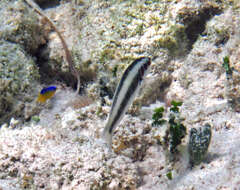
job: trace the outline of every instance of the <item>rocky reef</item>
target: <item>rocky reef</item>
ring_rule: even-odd
[[[39,80],[40,76],[39,77],[38,69],[32,57],[29,56],[19,44],[12,43],[1,39],[0,44],[0,85],[0,124],[8,120],[12,117],[21,117],[25,118],[29,116],[27,116],[24,111],[25,107],[35,99],[33,95],[38,93],[36,88],[39,84]]]
[[[196,0],[137,0],[133,1],[111,0],[65,0],[59,1],[39,0],[35,1],[46,15],[52,20],[65,39],[73,57],[77,69],[81,77],[81,94],[74,94],[76,81],[66,61],[62,45],[56,33],[44,19],[22,0],[1,0],[0,5],[0,123],[0,189],[79,189],[140,190],[175,189],[179,190],[198,189],[240,189],[239,142],[240,108],[240,66],[239,46],[240,38],[240,4],[238,0],[225,1],[213,0],[200,1]],[[116,86],[125,68],[135,59],[142,56],[152,57],[151,71],[147,76],[144,84],[133,104],[113,134],[112,153],[101,139],[101,133],[108,115]],[[169,133],[167,124],[153,125],[152,116],[156,108],[163,107],[164,120],[169,122],[171,105],[174,99],[182,104],[179,119],[184,127],[184,134],[172,152],[167,149],[168,137],[174,137],[174,132]],[[35,100],[41,88],[50,84],[54,84],[58,87],[55,96],[42,105],[36,104]],[[208,122],[211,127],[211,139],[204,149],[195,135]],[[189,149],[188,141],[192,143]]]

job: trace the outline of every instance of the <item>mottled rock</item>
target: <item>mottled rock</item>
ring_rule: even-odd
[[[52,6],[42,0],[44,11],[54,22],[63,34],[72,52],[78,68],[82,73],[84,81],[92,81],[87,86],[87,90],[94,99],[91,103],[84,103],[85,98],[74,95],[72,91],[63,85],[59,88],[50,106],[45,106],[39,117],[40,122],[19,123],[15,129],[10,129],[7,124],[2,125],[0,132],[0,172],[1,182],[0,187],[4,189],[24,188],[33,189],[79,189],[83,190],[96,189],[124,189],[144,190],[175,189],[179,190],[196,189],[239,189],[240,164],[239,137],[240,132],[239,123],[239,114],[236,109],[232,109],[227,103],[239,97],[238,86],[239,82],[237,72],[233,71],[233,81],[228,88],[226,74],[222,66],[222,57],[229,56],[230,66],[239,71],[239,1],[182,0],[173,1],[165,0],[127,1],[117,0],[113,1],[99,0],[87,1],[63,0]],[[172,100],[180,100],[184,103],[181,109],[181,116],[185,118],[184,123],[188,131],[207,122],[212,123],[212,138],[206,163],[202,163],[190,170],[188,168],[187,148],[185,138],[178,148],[179,155],[172,165],[167,161],[166,151],[162,143],[166,126],[151,126],[151,118],[153,107],[168,106]],[[111,97],[104,96],[105,106],[100,106],[100,96],[113,94],[117,83],[127,65],[139,56],[149,56],[153,58],[152,68],[140,95],[135,104],[137,108],[130,109],[130,114],[126,114],[113,135],[113,151],[111,154],[100,138],[111,104]],[[46,76],[55,76],[64,81],[71,80],[60,42],[54,31],[49,36],[49,42],[37,56],[39,65]],[[141,109],[142,104],[147,105],[156,100],[161,102]],[[173,175],[171,181],[165,176],[170,170]],[[51,31],[48,26],[44,25],[45,34]],[[48,65],[50,69],[42,69],[43,65]],[[139,110],[137,117],[132,114]],[[104,79],[104,83],[100,84],[100,79]],[[231,95],[227,96],[227,90]],[[33,112],[29,109],[28,114]],[[11,184],[7,183],[10,178]],[[1,64],[1,68],[6,67]],[[31,106],[30,101],[27,106]]]
[[[184,24],[185,32],[186,36],[189,41],[189,48],[191,49],[193,44],[197,39],[199,35],[201,35],[204,31],[206,22],[212,18],[213,16],[221,13],[223,9],[223,5],[221,2],[206,0],[208,1],[192,1],[186,0],[181,2],[183,6],[176,5],[181,8],[179,8],[175,9],[176,13],[176,16],[179,21],[179,22]]]
[[[1,14],[0,23],[0,38],[4,39],[7,41],[13,42],[18,44],[22,46],[25,50],[34,55],[37,51],[38,47],[42,44],[46,43],[43,33],[42,27],[40,27],[39,20],[35,12],[34,12],[22,1],[13,1],[15,0],[9,1],[3,0],[0,4],[0,10]]]
[[[8,128],[4,129],[1,129],[0,138],[1,144],[0,169],[0,173],[4,173],[7,175],[0,175],[3,180],[9,175],[13,177],[17,177],[20,181],[22,187],[28,188],[32,187],[39,188],[62,189],[102,189],[115,186],[118,189],[126,189],[135,190],[139,182],[139,178],[137,174],[137,167],[132,163],[130,159],[123,156],[118,156],[109,154],[105,146],[94,139],[81,135],[78,137],[84,139],[82,143],[76,141],[74,142],[71,137],[76,136],[71,133],[66,133],[61,130],[44,129],[42,126],[35,126],[33,127],[27,127],[21,130],[17,129],[13,130]],[[2,143],[3,136],[8,137],[8,143]],[[35,133],[34,138],[32,135],[33,131]],[[115,181],[119,182],[114,185]]]
[[[228,99],[230,104],[234,109],[235,111],[240,112],[240,71],[236,70],[232,73],[232,74],[230,78],[226,80],[226,96]]]
[[[38,89],[37,90],[38,82],[39,78],[38,69],[34,63],[33,59],[25,53],[25,52],[19,45],[1,40],[0,43],[0,95],[1,93],[0,100],[0,122],[6,121],[8,119],[13,115],[17,117],[24,115],[24,108],[26,102],[30,102],[36,97]]]
[[[191,166],[200,164],[206,156],[206,154],[208,150],[209,145],[211,141],[212,132],[211,131],[211,127],[209,124],[205,124],[204,127],[200,127],[199,129],[192,128],[190,132],[189,142],[188,149],[190,158],[190,162]]]

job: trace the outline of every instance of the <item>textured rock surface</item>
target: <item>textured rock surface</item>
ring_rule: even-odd
[[[11,117],[24,117],[26,116],[24,112],[26,105],[30,102],[35,98],[33,94],[37,95],[37,90],[36,88],[38,84],[39,77],[38,70],[32,58],[26,54],[26,52],[19,45],[2,40],[0,43],[0,123],[1,123],[7,120]]]
[[[9,1],[3,0],[0,4],[0,10],[1,14],[0,23],[0,38],[2,38],[8,41],[16,43],[20,45],[27,51],[32,54],[35,54],[37,50],[40,45],[45,43],[45,40],[42,27],[40,27],[38,18],[34,12],[30,9],[26,5],[23,1],[13,1],[15,0]]]
[[[51,118],[49,120],[54,122],[41,125],[31,125],[22,129],[13,130],[8,128],[2,127],[0,135],[1,143],[1,160],[0,167],[1,178],[4,179],[8,176],[19,179],[21,188],[31,188],[56,189],[65,188],[69,189],[73,188],[82,189],[103,189],[109,186],[122,189],[135,189],[141,178],[137,174],[137,167],[130,158],[121,155],[117,155],[110,153],[103,142],[97,139],[98,131],[102,128],[99,120],[95,113],[96,108],[93,104],[92,106],[81,109],[81,114],[73,110],[69,107],[59,116],[60,120]],[[55,111],[50,109],[49,115],[54,116]],[[83,120],[77,115],[86,115]],[[40,117],[41,120],[47,117]],[[13,145],[13,149],[8,148]],[[8,138],[7,142],[4,141]]]
[[[231,1],[200,1],[196,0],[162,1],[99,1],[63,1],[60,5],[44,10],[47,15],[52,18],[66,38],[68,44],[73,53],[79,69],[85,73],[85,81],[96,80],[86,88],[95,101],[90,101],[86,98],[76,96],[69,88],[60,87],[56,94],[45,106],[40,114],[35,116],[41,120],[35,120],[22,124],[17,120],[11,119],[10,125],[4,124],[0,130],[0,168],[1,188],[12,189],[101,189],[114,189],[149,190],[168,189],[187,190],[192,189],[229,190],[240,188],[240,153],[239,148],[240,140],[239,85],[239,67],[240,59],[239,54],[240,30],[239,17],[240,5],[238,0]],[[100,138],[110,107],[111,99],[106,97],[111,96],[124,68],[135,58],[143,55],[154,57],[151,72],[147,77],[146,84],[131,108],[115,131],[113,138],[113,151],[111,154]],[[187,129],[188,135],[179,146],[177,158],[173,162],[169,162],[169,156],[162,143],[164,136],[165,127],[151,127],[152,109],[162,106],[169,107],[172,100],[182,101],[181,116],[185,118],[183,122]],[[206,158],[197,166],[190,169],[187,145],[190,129],[203,126],[206,122],[212,125],[212,138]],[[41,51],[38,58],[44,58],[51,67],[60,72],[67,72],[68,67],[63,60],[62,48],[55,33],[50,33],[48,47]],[[230,82],[227,77],[222,65],[224,56],[230,56],[230,66],[235,68]],[[104,98],[106,105],[102,106],[99,97],[100,90]],[[166,174],[172,172],[173,179],[169,180]],[[18,48],[12,52],[19,52]]]

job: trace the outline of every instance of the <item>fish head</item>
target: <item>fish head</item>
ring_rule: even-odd
[[[144,58],[140,58],[143,63],[142,68],[141,66],[140,71],[141,81],[143,79],[149,69],[149,67],[151,64],[151,59],[147,57],[142,57]]]

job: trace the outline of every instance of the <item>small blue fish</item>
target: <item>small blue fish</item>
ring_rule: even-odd
[[[44,103],[49,99],[55,94],[57,88],[55,87],[57,86],[48,86],[50,87],[43,88],[39,94],[37,101],[43,103]]]
[[[124,72],[120,81],[115,91],[114,98],[113,96],[113,101],[107,123],[102,134],[102,138],[106,141],[109,147],[111,147],[112,141],[112,135],[114,130],[121,120],[129,107],[132,103],[141,85],[144,78],[148,72],[151,63],[151,59],[146,57],[142,57],[142,58],[137,59],[131,64],[128,67]]]

